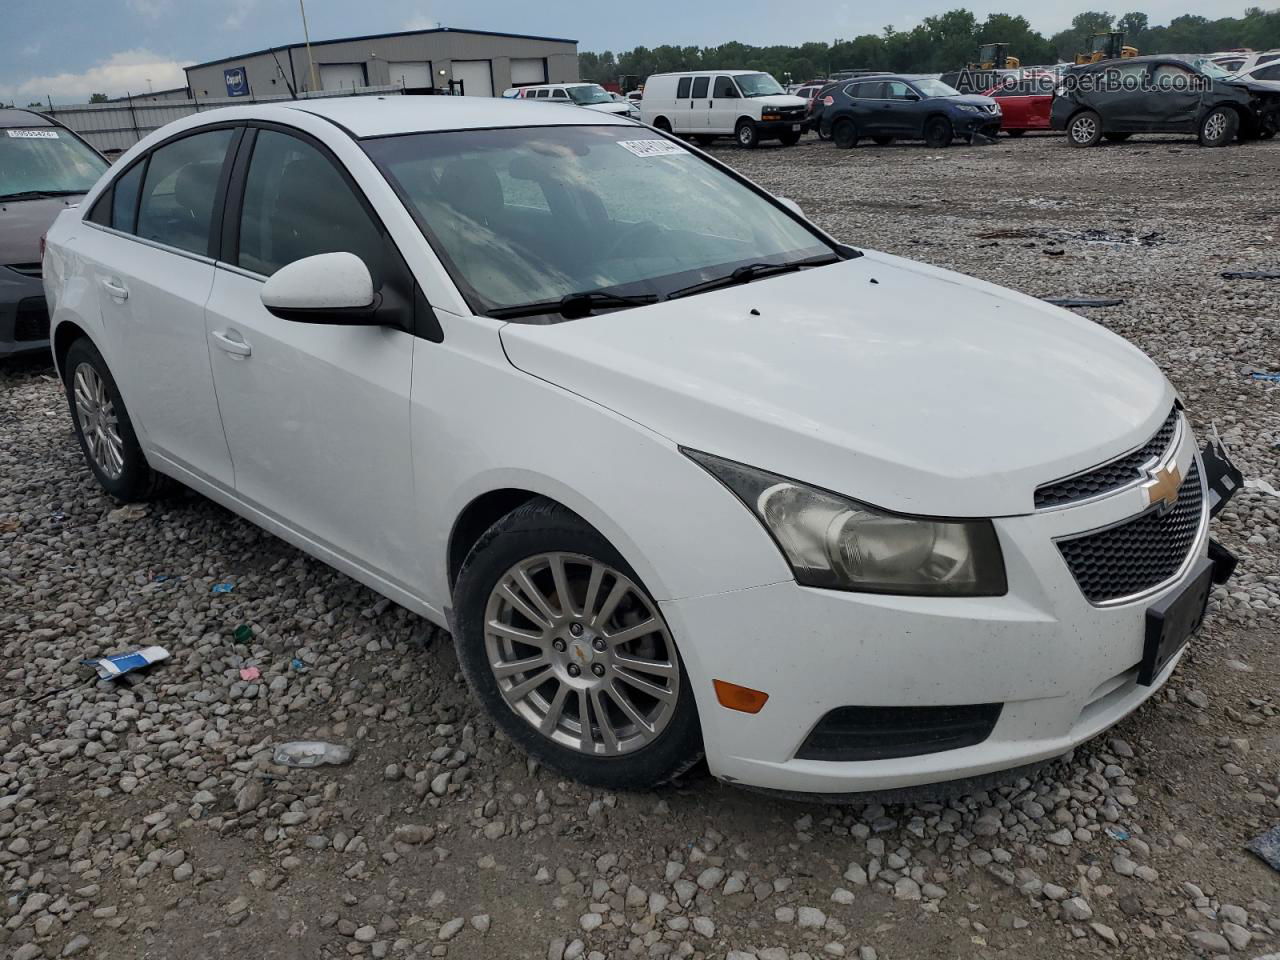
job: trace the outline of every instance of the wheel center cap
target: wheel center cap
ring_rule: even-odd
[[[577,663],[584,668],[589,667],[595,660],[595,651],[592,646],[590,638],[585,636],[569,640],[566,652],[568,661]]]

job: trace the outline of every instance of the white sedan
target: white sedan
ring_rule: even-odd
[[[258,104],[199,113],[148,135],[49,230],[44,268],[56,359],[87,465],[109,494],[126,501],[155,495],[169,478],[188,485],[453,633],[465,676],[498,725],[533,755],[580,780],[616,789],[664,782],[705,756],[715,776],[764,788],[837,794],[966,777],[1056,756],[1121,719],[1167,680],[1204,611],[1211,577],[1206,480],[1188,423],[1166,378],[1137,349],[1092,323],[1028,297],[926,265],[842,245],[735,172],[670,137],[609,115],[501,100],[393,97]]]

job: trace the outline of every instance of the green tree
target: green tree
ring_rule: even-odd
[[[103,103],[108,102],[109,99],[107,95],[103,93],[92,93],[89,99],[89,103]]]

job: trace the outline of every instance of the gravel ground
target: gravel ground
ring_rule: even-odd
[[[424,957],[570,959],[581,957],[879,958],[1115,956],[1177,958],[1219,953],[1251,958],[1280,952],[1280,876],[1242,849],[1247,839],[1280,821],[1280,498],[1245,489],[1216,522],[1217,534],[1242,558],[1238,576],[1214,597],[1211,619],[1165,691],[1107,735],[1032,776],[930,803],[890,797],[845,807],[793,803],[722,786],[702,773],[660,793],[605,795],[539,771],[496,734],[465,692],[448,636],[194,494],[121,510],[99,492],[79,459],[59,387],[43,364],[0,364],[0,856],[5,898],[0,953],[13,958]],[[792,150],[715,151],[844,239],[972,273],[1037,295],[1124,296],[1125,305],[1088,313],[1149,352],[1185,394],[1199,432],[1215,421],[1247,476],[1280,485],[1280,387],[1246,375],[1280,365],[1280,282],[1220,279],[1222,269],[1277,269],[1280,142],[1204,151],[1188,141],[1156,138],[1082,152],[1053,137],[979,148],[867,147],[844,153],[810,139]],[[147,643],[168,646],[172,660],[116,682],[95,682],[80,659]],[[272,764],[273,744],[309,737],[353,746],[351,764],[296,772]]]

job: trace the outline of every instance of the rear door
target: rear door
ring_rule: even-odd
[[[850,86],[850,106],[860,136],[874,136],[888,133],[887,106],[884,89],[885,85],[882,81],[864,81]]]
[[[1143,132],[1163,129],[1162,112],[1158,97],[1150,90],[1148,64],[1144,63],[1109,65],[1093,74],[1101,79],[1102,89],[1096,96],[1106,132]]]
[[[735,123],[740,112],[741,94],[732,78],[725,75],[714,77],[709,104],[707,129],[709,133],[720,134],[730,134],[734,132]]]
[[[208,481],[230,488],[234,477],[214,391],[204,330],[204,309],[214,280],[213,253],[219,240],[221,203],[241,129],[230,126],[187,133],[159,147],[133,164],[111,186],[111,210],[85,231],[78,246],[92,267],[107,336],[112,341],[106,353],[133,419],[149,448],[165,460]]]
[[[251,128],[228,199],[223,245],[206,314],[210,361],[235,469],[236,493],[253,507],[341,557],[407,588],[420,580],[420,552],[405,518],[412,507],[409,389],[415,337],[411,333],[416,289],[409,271],[366,200],[335,159],[318,143],[288,128]],[[382,296],[383,326],[318,325],[286,321],[269,313],[259,300],[264,281],[280,267],[308,256],[333,251],[353,252],[366,263]]]

